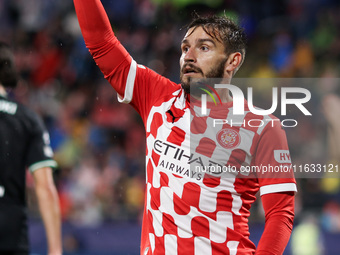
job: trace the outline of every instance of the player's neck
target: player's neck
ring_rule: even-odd
[[[218,94],[219,95],[220,95],[221,100],[223,103],[227,103],[233,101],[233,99],[230,94],[229,91],[229,89],[223,88],[219,88],[221,89],[216,89],[216,90]]]

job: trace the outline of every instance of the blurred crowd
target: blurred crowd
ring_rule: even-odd
[[[11,95],[36,111],[43,117],[51,137],[51,142],[59,167],[56,172],[55,177],[60,197],[63,220],[84,225],[93,225],[116,220],[139,221],[142,213],[144,197],[145,171],[145,135],[142,121],[133,108],[117,103],[116,94],[100,72],[85,46],[76,18],[72,1],[45,0],[0,0],[0,39],[11,44],[14,49],[17,63],[22,79],[17,89]],[[236,77],[262,78],[328,78],[311,89],[312,97],[313,118],[302,120],[297,128],[287,130],[293,161],[297,164],[311,160],[324,164],[332,163],[339,164],[340,158],[339,118],[340,108],[340,84],[338,80],[340,68],[340,3],[335,0],[262,0],[258,1],[240,0],[211,1],[215,4],[206,5],[205,1],[175,1],[129,0],[120,1],[102,0],[117,36],[136,61],[149,67],[174,81],[179,83],[179,69],[180,43],[185,32],[184,26],[190,21],[193,10],[200,14],[214,13],[231,16],[243,26],[248,36],[248,46],[246,60]],[[338,175],[325,175],[320,178],[308,178],[298,179],[299,191],[297,198],[297,222],[304,212],[312,212],[317,215],[318,223],[330,231],[340,232],[340,185]],[[37,213],[35,196],[29,196],[29,202],[33,218]],[[252,220],[262,219],[261,207],[254,205]],[[29,188],[33,185],[32,178],[28,175]]]

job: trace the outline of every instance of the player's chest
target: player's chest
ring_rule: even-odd
[[[148,149],[157,169],[192,178],[199,180],[207,173],[219,176],[229,174],[233,176],[237,175],[241,164],[250,164],[251,158],[250,148],[252,143],[253,137],[252,133],[245,130],[224,125],[217,127],[213,125],[213,119],[209,117],[198,117],[188,108],[182,107],[173,103],[171,104],[164,104],[152,110],[149,116],[147,131],[147,141]]]

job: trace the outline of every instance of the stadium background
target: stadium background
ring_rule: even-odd
[[[75,14],[72,1],[45,0],[0,0],[0,38],[13,46],[22,80],[12,96],[35,110],[43,117],[51,136],[51,141],[59,167],[55,174],[61,205],[63,221],[63,238],[65,254],[138,254],[141,218],[144,194],[144,157],[145,149],[143,125],[140,118],[133,109],[117,103],[116,94],[102,76],[84,45]],[[262,0],[258,1],[244,0],[130,0],[118,1],[102,0],[119,39],[138,63],[142,63],[174,81],[179,82],[179,68],[180,42],[184,34],[183,26],[187,23],[194,9],[200,14],[211,12],[231,16],[244,26],[249,39],[246,60],[236,77],[268,78],[279,77],[319,77],[338,78],[340,69],[340,3],[335,0]],[[299,192],[297,196],[295,230],[285,254],[304,255],[321,254],[332,255],[340,254],[340,179],[307,178],[298,180]],[[298,129],[289,132],[291,150],[300,153],[303,145],[308,147],[308,157],[315,157],[326,163],[332,160],[325,149],[327,121],[320,112],[320,118],[312,122],[303,122]],[[33,183],[32,177],[28,174],[28,199],[30,214],[30,236],[33,254],[44,254],[45,246],[44,231],[40,220],[32,187]],[[253,205],[250,221],[252,239],[256,244],[263,229],[264,218],[260,203]],[[319,101],[325,93],[335,94],[339,92],[339,84],[319,88]],[[303,153],[292,154],[297,162]]]

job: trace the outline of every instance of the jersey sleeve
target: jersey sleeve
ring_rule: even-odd
[[[111,27],[109,20],[100,0],[74,0],[75,7],[78,19],[85,43],[97,65],[98,65],[104,76],[118,93],[118,100],[123,103],[130,103],[144,119],[151,107],[158,99],[179,88],[179,85],[176,84],[146,67],[137,64],[118,40],[115,36]]]
[[[265,213],[265,228],[259,243],[255,254],[258,255],[279,254],[283,254],[289,240],[293,226],[294,216],[294,196],[293,192],[283,192],[279,193],[272,193],[261,196],[263,206]]]
[[[288,192],[290,191],[297,192],[296,182],[294,177],[288,145],[285,131],[282,127],[280,121],[273,116],[273,121],[269,121],[259,137],[253,160],[253,164],[257,167],[258,170],[256,174],[260,188],[260,195],[262,196],[266,194],[281,192]]]
[[[49,167],[53,168],[57,167],[57,163],[53,158],[53,153],[52,149],[50,145],[50,140],[48,132],[47,132],[43,123],[41,119],[35,114],[31,112],[31,137],[29,142],[26,161],[26,165],[31,172],[44,167]]]

